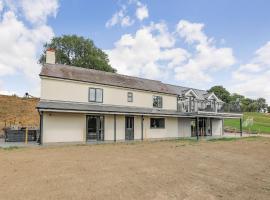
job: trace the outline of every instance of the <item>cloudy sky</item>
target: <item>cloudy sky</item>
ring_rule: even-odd
[[[97,46],[107,52],[112,66],[117,69],[119,73],[161,80],[168,83],[204,89],[208,89],[214,85],[222,85],[232,92],[236,92],[252,98],[265,97],[270,102],[270,0],[218,0],[206,0],[202,1],[194,0],[170,0],[166,1],[158,0],[101,0],[97,1],[71,0],[0,0],[0,93],[23,95],[26,91],[38,97],[40,91],[38,74],[41,69],[37,62],[42,49],[42,45],[54,36],[59,36],[63,34],[74,34],[91,38]]]

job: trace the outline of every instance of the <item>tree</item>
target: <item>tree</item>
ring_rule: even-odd
[[[258,107],[258,111],[266,111],[268,105],[266,103],[266,99],[262,98],[258,98],[256,101]]]
[[[270,113],[270,106],[267,107],[267,112]]]
[[[211,87],[208,91],[209,92],[214,92],[217,97],[223,101],[227,103],[231,102],[230,101],[230,93],[222,86],[215,86]]]
[[[241,102],[245,97],[242,95],[235,93],[233,93],[230,97],[230,101],[233,102],[237,102],[237,101]]]
[[[116,70],[110,66],[109,61],[107,54],[100,49],[95,46],[92,40],[81,37],[74,35],[64,35],[60,37],[54,37],[50,43],[45,43],[43,53],[38,61],[42,64],[45,63],[45,54],[47,49],[50,48],[55,49],[56,53],[56,63],[61,64],[71,65],[79,67],[88,68],[105,71],[112,72],[116,72]]]
[[[251,111],[250,110],[250,104],[254,103],[253,102],[253,100],[249,98],[245,98],[243,99],[242,99],[241,103],[241,107],[242,111],[247,112]]]

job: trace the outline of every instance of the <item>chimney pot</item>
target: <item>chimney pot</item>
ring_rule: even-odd
[[[51,64],[55,64],[55,49],[49,48],[48,50],[47,48],[46,55],[46,63]]]

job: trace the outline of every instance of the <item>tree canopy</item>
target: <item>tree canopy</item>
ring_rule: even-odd
[[[266,112],[268,109],[268,113],[270,110],[270,106],[268,107],[267,103],[265,98],[261,98],[255,99],[247,98],[244,96],[236,93],[230,94],[230,92],[226,90],[223,86],[213,86],[207,91],[210,92],[214,92],[216,96],[226,103],[232,103],[230,104],[240,103],[241,109],[242,111],[247,112]]]
[[[79,67],[87,68],[105,71],[110,72],[116,72],[116,69],[112,68],[109,63],[108,55],[100,49],[95,46],[92,40],[74,35],[64,35],[60,37],[54,37],[51,42],[44,45],[43,53],[38,61],[41,63],[45,63],[45,56],[46,50],[50,48],[55,49],[56,55],[56,63],[61,64],[71,65]]]
[[[217,97],[223,101],[227,103],[231,102],[230,101],[230,92],[229,92],[222,86],[215,86],[211,87],[208,91],[209,92],[214,92]]]

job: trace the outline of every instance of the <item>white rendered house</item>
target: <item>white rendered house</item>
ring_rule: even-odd
[[[41,138],[41,143],[72,142],[81,143],[89,141],[109,141],[142,140],[158,138],[170,138],[204,136],[221,136],[223,133],[223,118],[237,118],[241,119],[242,113],[234,113],[230,111],[240,111],[237,106],[231,107],[227,107],[225,103],[218,99],[214,93],[208,93],[207,91],[166,84],[156,80],[151,80],[112,73],[64,65],[54,64],[54,52],[47,52],[47,64],[43,65],[40,75],[41,81],[41,98],[37,108],[40,114]]]

